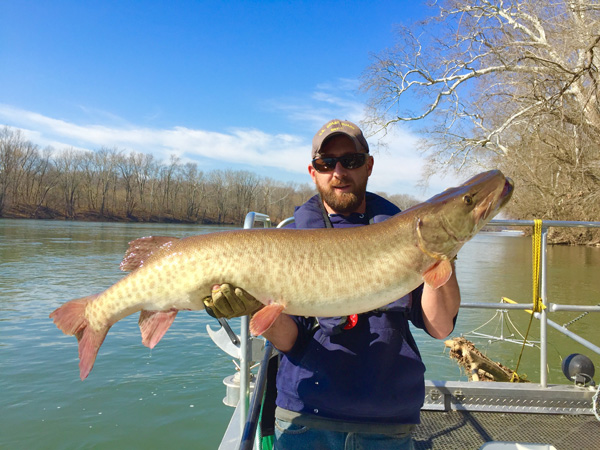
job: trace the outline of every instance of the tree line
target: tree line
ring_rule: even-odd
[[[20,130],[4,127],[0,132],[0,217],[55,218],[90,220],[119,220],[165,222],[171,221],[195,223],[241,224],[247,211],[256,210],[269,215],[276,221],[292,215],[294,208],[315,193],[312,185],[278,181],[268,178],[262,178],[248,171],[238,170],[214,170],[204,173],[196,163],[183,163],[174,155],[167,163],[158,161],[150,154],[104,147],[94,151],[85,151],[67,148],[58,151],[52,148],[41,149],[35,144],[24,138]]]
[[[52,148],[41,149],[35,144],[25,138],[20,130],[5,127],[0,130],[0,217],[10,217],[81,220],[104,220],[158,222],[178,222],[241,225],[247,212],[256,211],[269,215],[274,223],[293,215],[294,207],[301,204],[316,193],[313,184],[275,181],[244,170],[215,170],[204,172],[193,162],[184,163],[173,155],[167,163],[158,161],[150,154],[104,147],[94,151],[85,151],[67,148],[58,151]],[[395,195],[388,198],[404,209],[418,201],[406,195]]]

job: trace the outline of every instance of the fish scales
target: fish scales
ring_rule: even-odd
[[[386,252],[380,256],[370,239],[365,239],[359,228],[339,230],[260,230],[219,233],[183,239],[180,244],[189,246],[198,254],[196,271],[199,277],[208,280],[198,286],[199,290],[207,289],[212,285],[226,282],[243,287],[263,303],[280,302],[286,307],[286,312],[312,315],[322,313],[334,315],[348,313],[365,307],[363,297],[375,287],[391,285],[396,289],[412,270],[398,270],[398,263],[410,248],[414,256],[422,254],[414,245],[398,242],[393,231],[395,224],[392,220],[373,226],[381,228],[381,237],[387,240],[378,239],[380,250]],[[344,239],[345,246],[331,245],[331,231],[336,233],[335,239]],[[231,243],[233,248],[252,248],[251,252],[230,252],[227,248]],[[420,284],[420,275],[411,273],[415,285]]]

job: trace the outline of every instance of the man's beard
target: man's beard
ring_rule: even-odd
[[[365,197],[367,182],[366,178],[364,182],[353,186],[352,192],[336,193],[334,186],[330,183],[325,186],[319,186],[317,183],[317,188],[324,202],[337,213],[342,214],[349,214],[356,211],[362,203]],[[340,185],[347,184],[347,181],[342,179],[335,185]]]

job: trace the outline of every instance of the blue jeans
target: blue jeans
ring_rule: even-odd
[[[365,433],[351,433],[331,431],[311,428],[276,419],[275,426],[275,437],[274,450],[371,450],[414,450],[413,442],[410,434],[389,435]]]

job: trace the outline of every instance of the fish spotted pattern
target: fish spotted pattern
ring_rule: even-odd
[[[170,327],[179,310],[204,310],[203,298],[210,294],[213,285],[226,283],[242,287],[266,306],[252,317],[251,330],[254,335],[262,334],[282,312],[301,316],[341,316],[361,313],[386,305],[410,292],[424,282],[436,288],[446,283],[452,273],[451,260],[465,243],[499,212],[511,197],[514,185],[498,170],[479,174],[458,187],[449,189],[381,223],[356,228],[299,230],[269,229],[227,231],[179,239],[174,237],[146,237],[132,241],[121,265],[122,270],[132,272],[101,293],[67,302],[49,315],[65,334],[76,336],[79,342],[80,378],[85,379],[93,367],[97,353],[110,327],[122,318],[139,311],[143,345],[153,348]]]

